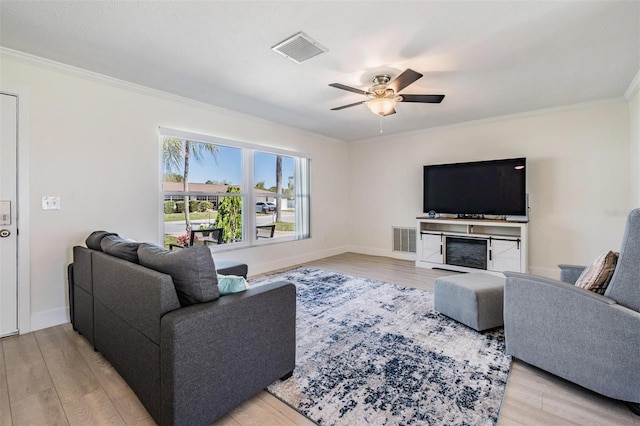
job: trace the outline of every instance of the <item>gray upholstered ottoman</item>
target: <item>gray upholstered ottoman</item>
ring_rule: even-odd
[[[469,273],[436,278],[434,285],[434,306],[437,311],[466,325],[478,331],[489,329],[503,325],[503,301],[505,277],[493,275],[486,273]]]

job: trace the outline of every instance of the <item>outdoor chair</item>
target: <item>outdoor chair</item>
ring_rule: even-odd
[[[207,229],[191,230],[190,233],[189,243],[188,246],[193,246],[195,241],[196,235],[200,234],[203,235],[197,239],[205,245],[214,244],[218,245],[223,243],[222,239],[223,235],[223,228],[214,228],[212,229]],[[170,251],[174,248],[185,248],[186,246],[181,245],[177,244],[169,244]]]
[[[256,238],[272,238],[274,237],[275,229],[275,224],[271,225],[264,225],[256,226]]]

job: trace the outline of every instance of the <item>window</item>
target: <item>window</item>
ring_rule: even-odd
[[[221,245],[249,245],[309,238],[309,160],[283,152],[269,152],[231,141],[165,129],[161,129],[162,159],[162,189],[164,200],[164,241],[166,247],[190,245],[193,230],[194,244],[205,244],[221,248]]]

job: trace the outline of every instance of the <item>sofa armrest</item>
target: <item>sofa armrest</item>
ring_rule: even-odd
[[[560,278],[563,282],[571,284],[575,284],[580,275],[584,270],[587,266],[574,265],[562,264],[557,265],[561,271],[561,275]]]
[[[259,392],[270,384],[293,371],[295,364],[296,334],[296,289],[294,285],[286,282],[277,282],[248,289],[244,292],[224,296],[215,301],[183,308],[166,314],[161,321],[161,362],[162,423],[175,424],[209,424],[237,405]]]
[[[640,345],[640,313],[619,305],[613,299],[559,281],[523,274],[507,272],[504,296],[504,316],[507,353],[529,363],[594,391],[613,398],[636,402],[640,402],[640,357],[635,353]]]

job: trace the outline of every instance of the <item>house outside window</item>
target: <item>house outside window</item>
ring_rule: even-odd
[[[166,247],[190,245],[192,235],[195,244],[205,244],[218,251],[230,246],[255,245],[309,238],[309,159],[293,155],[289,152],[273,152],[239,143],[235,147],[233,141],[165,129],[161,129],[163,214],[164,220],[164,242]]]

